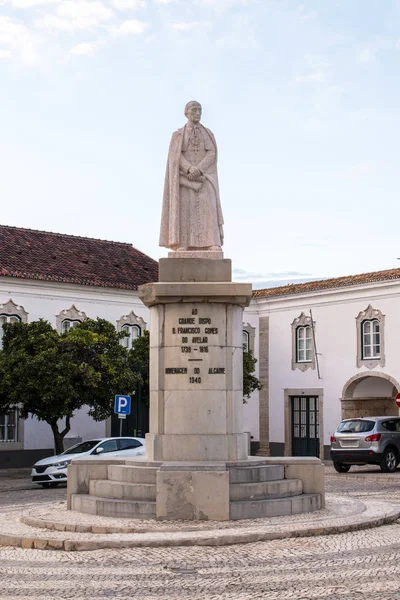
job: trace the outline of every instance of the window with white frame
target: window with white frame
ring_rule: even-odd
[[[69,309],[63,310],[59,313],[56,317],[57,330],[63,334],[68,332],[79,324],[87,319],[87,315],[83,311],[79,311],[73,304]]]
[[[18,409],[12,409],[6,413],[0,414],[0,443],[7,442],[18,442]]]
[[[299,316],[295,318],[291,324],[292,338],[292,357],[291,361],[292,365],[292,370],[298,369],[303,372],[309,369],[315,370],[316,366],[316,358],[314,344],[314,339],[316,327],[315,321],[312,322],[311,317],[302,312]]]
[[[242,339],[243,349],[247,352],[249,352],[250,345],[249,342],[249,332],[245,330],[243,330],[242,335]]]
[[[13,323],[22,321],[20,317],[16,315],[12,315],[0,314],[0,347],[1,349],[3,345],[3,341],[4,331],[3,326],[8,323]]]
[[[312,362],[312,331],[311,326],[306,326],[302,326],[297,328],[296,333],[297,362]]]
[[[62,333],[66,333],[81,323],[81,321],[79,320],[74,320],[66,319],[62,321],[61,326],[61,331]]]
[[[380,324],[378,319],[363,321],[362,326],[362,359],[379,359],[380,357],[381,346],[380,341]]]
[[[356,318],[357,338],[357,356],[356,361],[357,367],[364,367],[372,369],[378,366],[385,367],[385,315],[379,310],[369,305],[366,309],[360,312]]]
[[[144,320],[140,317],[135,314],[133,310],[129,314],[121,317],[117,322],[117,331],[123,331],[129,334],[121,340],[121,344],[127,348],[128,350],[132,348],[135,340],[141,337],[143,331],[146,330],[146,324]]]
[[[242,345],[245,351],[248,352],[254,353],[255,333],[255,328],[248,323],[243,323],[242,334]]]
[[[128,336],[123,338],[122,341],[123,344],[127,349],[131,349],[135,340],[141,336],[141,329],[139,325],[135,324],[124,324],[120,329],[128,334]]]

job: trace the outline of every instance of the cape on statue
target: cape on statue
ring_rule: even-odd
[[[223,243],[223,219],[219,193],[217,166],[217,146],[213,133],[201,124],[191,125],[189,123],[172,134],[168,157],[164,190],[160,239],[160,245],[175,250],[219,250]],[[200,172],[195,179],[191,178],[190,169],[195,166]]]

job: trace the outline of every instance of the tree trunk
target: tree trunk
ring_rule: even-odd
[[[53,433],[55,450],[55,455],[61,454],[64,450],[64,445],[63,441],[65,436],[70,430],[70,417],[66,417],[66,421],[64,430],[60,431],[59,432],[57,420],[53,420],[49,422]]]

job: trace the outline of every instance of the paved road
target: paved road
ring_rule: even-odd
[[[275,541],[218,548],[156,548],[67,553],[63,552],[0,548],[0,600],[52,600],[73,599],[98,600],[107,598],[151,600],[155,599],[188,600],[238,599],[295,600],[315,599],[340,600],[400,600],[400,524],[396,524],[376,529],[332,536]],[[347,475],[339,475],[327,467],[327,491],[363,498],[367,496],[400,503],[400,470],[392,475],[381,474],[379,470],[372,468],[354,468]],[[65,488],[45,490],[34,487],[18,473],[12,478],[5,477],[0,475],[0,505],[19,511],[30,504],[51,499],[62,502],[65,498]]]

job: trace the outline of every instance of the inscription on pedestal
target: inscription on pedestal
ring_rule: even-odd
[[[186,377],[188,387],[200,387],[206,389],[210,379],[221,377],[221,390],[223,386],[224,377],[226,373],[225,358],[223,351],[225,338],[225,324],[224,313],[220,316],[216,309],[206,304],[196,307],[187,303],[170,313],[166,321],[166,348],[170,348],[166,351],[165,375],[176,375],[176,382],[180,381],[183,385],[182,377]]]

